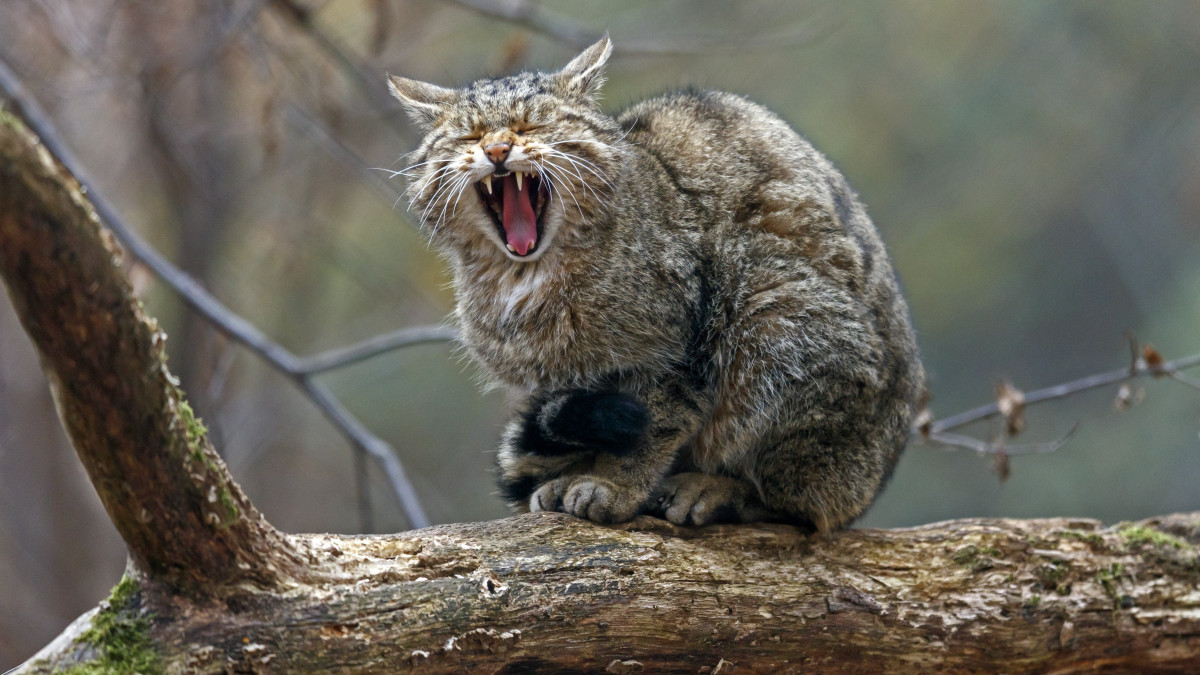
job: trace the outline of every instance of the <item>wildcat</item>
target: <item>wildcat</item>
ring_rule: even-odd
[[[602,523],[625,521],[641,513],[657,514],[677,524],[779,520],[828,531],[850,522],[868,507],[892,472],[906,439],[925,380],[906,307],[878,233],[841,173],[784,122],[758,104],[728,93],[689,90],[637,103],[614,118],[602,112],[596,98],[612,47],[607,35],[554,74],[527,72],[450,89],[392,75],[389,88],[426,132],[409,170],[411,202],[433,244],[451,266],[463,343],[491,380],[519,397],[518,412],[504,430],[497,462],[502,495],[518,509],[561,511]]]

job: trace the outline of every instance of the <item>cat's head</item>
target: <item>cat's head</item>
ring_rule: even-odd
[[[427,133],[414,156],[415,163],[404,172],[410,177],[411,210],[417,214],[436,245],[455,248],[495,250],[510,260],[527,262],[539,258],[559,240],[560,245],[582,235],[612,200],[613,183],[622,159],[621,132],[612,118],[600,112],[595,98],[612,45],[607,35],[555,73],[524,72],[508,77],[480,80],[460,89],[452,89],[391,75],[389,89]]]

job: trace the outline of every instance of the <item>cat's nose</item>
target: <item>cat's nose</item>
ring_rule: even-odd
[[[511,144],[507,142],[490,143],[484,147],[483,150],[489,159],[496,165],[497,169],[503,169],[503,165],[511,149]]]

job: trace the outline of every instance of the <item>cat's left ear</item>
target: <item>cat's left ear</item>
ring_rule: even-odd
[[[604,80],[604,66],[613,51],[612,43],[607,32],[601,39],[589,47],[576,57],[555,75],[558,79],[564,92],[583,98],[593,98]]]
[[[389,91],[402,103],[414,122],[428,129],[433,127],[446,108],[454,101],[457,95],[457,91],[420,81],[392,75],[389,78]]]

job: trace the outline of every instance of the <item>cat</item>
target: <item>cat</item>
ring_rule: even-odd
[[[391,75],[388,87],[426,134],[409,169],[411,203],[434,247],[452,268],[462,342],[490,380],[518,397],[517,412],[504,429],[497,458],[502,497],[519,510],[560,511],[601,523],[623,522],[645,512],[682,525],[769,520],[789,522],[827,532],[852,522],[872,503],[896,465],[924,389],[924,376],[907,308],[880,238],[860,201],[831,163],[776,115],[740,96],[714,91],[683,91],[636,103],[615,117],[603,113],[596,99],[613,46],[607,35],[555,73],[528,72],[478,81],[457,90]]]

